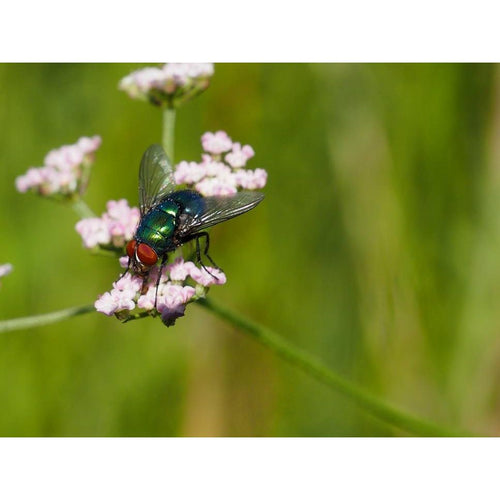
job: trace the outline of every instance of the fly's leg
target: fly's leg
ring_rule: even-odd
[[[116,282],[120,280],[129,272],[131,263],[131,259],[129,256],[128,260],[128,264],[126,269],[120,276]]]
[[[222,271],[222,270],[212,259],[208,253],[209,247],[209,236],[208,232],[201,232],[196,234],[197,256],[201,264],[201,260],[200,247],[199,241],[201,237],[205,237],[205,246],[203,252],[212,265],[214,267]]]
[[[154,308],[156,309],[157,305],[157,301],[158,289],[164,266],[167,259],[167,254],[165,253],[162,258],[158,275],[156,283],[156,287],[155,298]]]
[[[193,240],[196,240],[196,253],[197,261],[205,271],[218,281],[218,278],[209,271],[204,264],[201,258],[201,253],[199,240],[203,237],[205,238],[205,245],[203,251],[204,256],[209,260],[212,266],[222,271],[222,270],[212,259],[208,254],[209,246],[209,236],[208,232],[202,231],[204,232],[197,233],[190,236],[185,242]]]

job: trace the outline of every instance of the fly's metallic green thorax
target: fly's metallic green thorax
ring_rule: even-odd
[[[168,251],[170,251],[175,247],[172,242],[177,219],[180,208],[178,204],[171,200],[167,199],[149,211],[141,220],[136,232],[136,240],[147,244],[155,251],[157,255],[161,255]]]

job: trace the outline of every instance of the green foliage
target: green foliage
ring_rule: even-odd
[[[253,212],[213,228],[211,255],[227,274],[229,284],[211,291],[211,298],[272,328],[337,370],[397,406],[432,419],[485,434],[497,434],[500,343],[497,339],[500,267],[498,258],[500,241],[498,120],[500,75],[496,65],[253,65],[217,64],[210,89],[176,113],[176,160],[198,160],[202,132],[223,129],[236,141],[253,145],[256,155],[248,165],[269,170],[265,201]],[[201,308],[193,305],[171,330],[150,319],[123,324],[94,313],[35,330],[11,333],[0,336],[0,436],[184,436],[191,435],[300,436],[389,435],[393,432],[324,387],[274,357]],[[0,230],[3,234],[0,261],[14,264],[14,272],[1,281],[0,319],[43,313],[90,302],[107,289],[120,271],[113,260],[86,253],[74,228],[77,218],[69,207],[15,192],[15,177],[40,164],[49,149],[73,142],[82,135],[100,134],[103,139],[85,200],[100,215],[107,200],[125,198],[137,204],[137,169],[143,151],[152,143],[161,141],[161,112],[116,90],[119,78],[140,66],[128,64],[0,65]]]

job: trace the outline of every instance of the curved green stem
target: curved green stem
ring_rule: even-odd
[[[79,306],[44,314],[33,316],[11,319],[0,321],[0,333],[10,332],[9,331],[25,329],[47,325],[72,317],[95,311],[94,305],[87,305],[83,306]]]
[[[245,332],[286,361],[294,365],[310,376],[318,380],[329,387],[347,396],[365,410],[384,422],[414,435],[421,436],[466,436],[471,434],[464,431],[445,428],[404,412],[387,404],[375,396],[331,370],[315,357],[293,345],[271,330],[207,299],[201,299],[198,303],[218,316]]]
[[[198,303],[218,316],[232,324],[251,336],[286,361],[300,369],[305,373],[349,398],[365,410],[382,421],[416,436],[470,436],[470,432],[443,427],[400,410],[390,405],[334,372],[313,356],[288,342],[270,329],[256,323],[230,310],[205,299],[200,299]],[[95,311],[94,305],[84,305],[50,313],[34,316],[0,321],[0,333],[48,325],[65,319]]]
[[[167,107],[163,110],[163,122],[162,141],[162,145],[168,156],[173,165],[174,161],[174,136],[176,111],[175,108]]]
[[[94,213],[81,197],[79,197],[72,201],[72,207],[75,212],[82,218],[92,218],[97,216]]]

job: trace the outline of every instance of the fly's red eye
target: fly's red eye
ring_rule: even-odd
[[[158,261],[158,257],[155,251],[148,245],[144,243],[140,243],[137,247],[137,256],[142,263],[149,266],[153,265]]]
[[[132,240],[127,243],[126,248],[127,255],[131,258],[133,258],[135,254],[136,242],[135,240]]]

